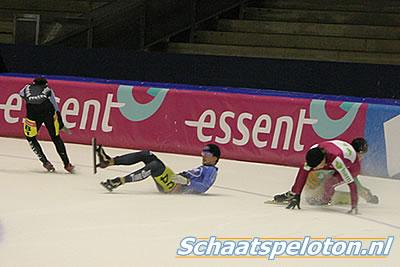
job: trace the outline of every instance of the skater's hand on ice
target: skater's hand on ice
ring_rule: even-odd
[[[188,179],[178,174],[179,175],[172,175],[171,178],[172,181],[179,184],[183,184],[188,185],[190,181],[190,179]]]
[[[358,207],[356,206],[352,206],[351,210],[346,213],[352,215],[357,215],[358,213]]]
[[[297,205],[298,209],[301,209],[300,206],[300,195],[296,195],[289,201],[289,205],[285,208],[288,209],[294,209]]]

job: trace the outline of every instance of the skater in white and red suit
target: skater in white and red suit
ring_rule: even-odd
[[[323,199],[327,204],[335,192],[335,187],[346,182],[350,189],[351,199],[351,210],[347,213],[354,214],[358,214],[358,199],[357,186],[355,180],[356,176],[360,173],[361,167],[361,159],[368,150],[368,144],[364,138],[355,138],[351,144],[344,141],[337,140],[327,141],[313,146],[306,154],[306,160],[303,166],[299,170],[297,174],[296,180],[290,191],[274,196],[275,202],[281,202],[288,201],[287,209],[298,207],[300,210],[300,197],[307,179],[309,172],[313,170],[335,170],[334,174],[330,176],[324,184],[324,192]]]

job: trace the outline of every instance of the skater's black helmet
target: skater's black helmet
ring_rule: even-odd
[[[366,140],[364,138],[360,137],[359,138],[355,138],[351,143],[351,144],[357,153],[361,153],[364,154],[368,152],[368,144]]]
[[[47,85],[48,82],[47,81],[45,77],[41,76],[37,77],[33,80],[33,82],[34,84],[39,85]]]
[[[316,167],[317,166],[321,163],[325,156],[325,152],[322,148],[318,147],[316,147],[309,150],[306,155],[306,161],[308,166],[312,168]]]
[[[202,151],[206,152],[210,152],[211,154],[219,159],[221,154],[219,147],[215,144],[207,144],[203,149]]]

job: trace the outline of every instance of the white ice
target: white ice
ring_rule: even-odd
[[[362,176],[360,181],[381,198],[378,205],[368,204],[361,200],[359,206],[361,215],[355,216],[345,214],[349,206],[314,207],[303,204],[301,210],[288,210],[281,206],[264,204],[265,200],[271,199],[274,194],[287,191],[293,183],[297,168],[235,161],[222,159],[218,164],[219,172],[215,185],[204,195],[169,195],[158,193],[151,178],[141,182],[127,184],[111,193],[105,191],[99,184],[101,180],[127,174],[141,166],[117,166],[99,171],[95,176],[92,172],[91,146],[66,144],[72,163],[76,165],[77,173],[72,175],[64,171],[52,143],[41,141],[42,147],[57,169],[57,173],[47,173],[43,168],[25,140],[0,137],[0,267],[23,266],[53,267],[70,266],[94,267],[111,266],[234,266],[312,266],[400,266],[400,247],[397,239],[400,235],[400,206],[399,181],[380,178]],[[221,238],[302,238],[307,235],[316,238],[385,238],[393,235],[395,240],[388,258],[310,258],[280,258],[270,261],[265,258],[175,258],[181,239],[188,236],[207,238],[214,236]],[[176,171],[186,170],[201,165],[200,156],[187,156],[163,153],[155,153],[170,167]],[[110,155],[117,155],[132,151],[127,149],[105,148]]]

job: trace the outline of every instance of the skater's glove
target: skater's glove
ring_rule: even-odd
[[[61,130],[68,134],[69,135],[71,135],[72,134],[70,130],[64,126]]]
[[[179,184],[189,185],[190,183],[190,179],[186,178],[183,176],[179,174],[175,175],[172,175],[171,178],[172,181]]]
[[[358,207],[356,206],[352,206],[351,210],[346,213],[352,215],[357,215],[358,213]]]
[[[290,200],[289,201],[289,205],[285,208],[288,209],[294,209],[297,205],[298,209],[301,209],[300,206],[300,195],[296,195]]]

